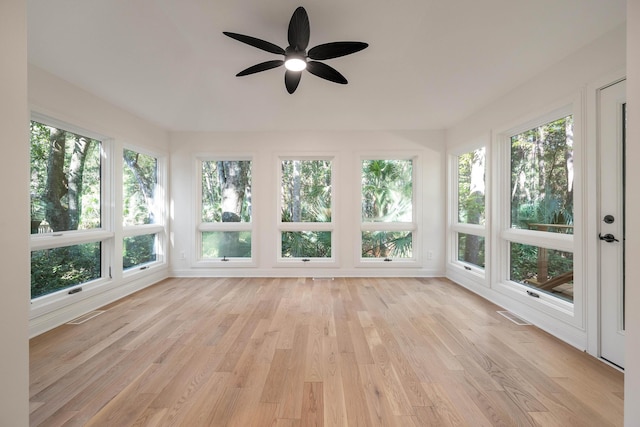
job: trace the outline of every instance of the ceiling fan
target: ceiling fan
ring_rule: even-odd
[[[286,69],[285,74],[285,85],[289,94],[294,93],[300,82],[302,71],[306,70],[319,77],[340,84],[347,84],[347,79],[340,73],[330,66],[318,61],[340,57],[357,52],[366,48],[368,44],[363,42],[347,41],[333,42],[319,45],[307,50],[310,36],[310,27],[309,20],[306,10],[302,7],[298,7],[294,12],[291,18],[288,29],[288,47],[284,49],[272,43],[253,37],[231,32],[222,32],[227,36],[244,43],[268,52],[284,56],[284,60],[271,60],[257,64],[239,72],[236,76],[244,76],[279,67],[284,65]]]

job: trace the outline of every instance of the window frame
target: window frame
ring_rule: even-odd
[[[73,230],[36,234],[30,234],[30,252],[63,247],[88,243],[101,243],[101,277],[89,281],[80,283],[34,298],[30,298],[31,306],[31,317],[62,307],[70,303],[70,299],[87,298],[95,291],[111,283],[114,263],[113,255],[114,251],[114,214],[111,207],[114,193],[114,189],[109,184],[113,182],[113,161],[114,143],[113,139],[93,131],[33,111],[30,116],[30,120],[59,129],[91,138],[101,142],[100,153],[101,160],[100,169],[100,227],[89,230]],[[75,294],[68,291],[81,288],[83,292]]]
[[[491,212],[490,207],[491,191],[490,168],[491,150],[490,145],[482,142],[461,147],[449,154],[449,173],[448,177],[449,213],[448,217],[449,227],[448,264],[472,276],[485,286],[489,287],[488,279],[491,262],[491,242],[489,238],[488,226]],[[459,222],[459,157],[482,148],[485,150],[485,175],[484,224],[472,224]],[[482,237],[485,243],[485,268],[459,259],[459,234],[467,234]]]
[[[354,170],[357,171],[355,178],[356,192],[358,199],[356,215],[357,224],[354,228],[358,234],[353,238],[356,243],[354,251],[355,266],[363,268],[377,267],[388,268],[399,268],[422,267],[422,259],[423,259],[420,222],[422,218],[422,209],[423,199],[421,183],[422,169],[422,160],[420,152],[410,151],[396,151],[392,152],[362,152],[357,155]],[[363,162],[369,160],[411,160],[412,164],[412,220],[408,222],[386,222],[364,221],[362,215],[362,202],[363,198],[362,187],[362,168]],[[362,233],[367,231],[410,231],[412,235],[412,256],[408,258],[370,258],[362,256]]]
[[[141,271],[146,270],[167,264],[166,213],[167,163],[166,157],[156,152],[139,147],[134,145],[124,144],[121,151],[122,155],[119,160],[122,168],[120,175],[122,180],[124,176],[124,150],[133,151],[156,159],[156,181],[154,191],[154,212],[156,220],[155,224],[149,224],[131,225],[125,226],[122,221],[123,217],[123,211],[124,191],[120,196],[120,225],[122,229],[121,243],[124,247],[124,239],[131,237],[135,237],[145,235],[155,235],[155,244],[156,260],[139,264],[135,266],[125,269],[122,258],[119,260],[123,277],[130,277]],[[124,186],[120,181],[120,188]]]
[[[338,267],[337,229],[336,225],[338,192],[336,184],[338,173],[338,155],[334,153],[321,152],[317,153],[307,153],[292,153],[280,154],[276,156],[276,165],[277,170],[276,177],[277,194],[276,213],[276,246],[275,267],[281,267]],[[282,222],[282,162],[286,160],[313,161],[329,161],[331,165],[331,221],[325,222]],[[288,258],[282,256],[282,232],[331,232],[331,256],[323,258],[313,257],[292,257]]]
[[[209,267],[222,268],[257,267],[257,242],[255,238],[259,235],[256,231],[255,208],[254,181],[256,167],[255,156],[247,153],[237,154],[227,153],[218,155],[208,153],[195,155],[195,183],[194,188],[196,205],[194,220],[196,229],[194,245],[195,262],[193,266],[205,268]],[[251,173],[252,213],[250,222],[205,222],[202,218],[203,201],[202,196],[202,177],[203,163],[217,161],[249,161]],[[203,232],[242,232],[248,230],[251,234],[251,257],[243,258],[239,257],[203,258]]]
[[[497,178],[493,191],[497,195],[494,205],[493,223],[497,225],[492,233],[492,237],[495,247],[492,253],[496,276],[491,286],[496,290],[515,299],[524,304],[573,326],[581,327],[584,321],[582,317],[584,288],[582,277],[583,262],[579,250],[582,239],[582,167],[582,139],[584,122],[579,100],[574,99],[549,108],[544,112],[494,133],[493,144],[495,151],[495,159]],[[511,189],[511,137],[570,115],[574,116],[574,139],[573,144],[574,168],[573,197],[574,217],[578,223],[574,223],[574,234],[568,234],[511,228],[511,202],[509,197]],[[574,299],[570,302],[541,291],[537,292],[530,287],[510,279],[510,246],[512,242],[573,253],[573,263],[574,281],[573,285]],[[534,298],[527,291],[532,291],[538,296]]]

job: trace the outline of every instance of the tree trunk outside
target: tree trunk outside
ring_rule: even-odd
[[[155,181],[151,182],[147,181],[144,172],[138,163],[139,152],[134,156],[136,157],[124,156],[125,162],[132,172],[135,178],[139,188],[143,195],[144,200],[147,207],[151,206],[153,202]],[[148,209],[149,215],[149,223],[154,223],[153,213],[153,209]]]
[[[249,165],[247,161],[217,161],[218,177],[221,193],[222,222],[241,222],[242,214],[242,208],[248,183]],[[220,250],[223,256],[237,256],[241,255],[240,242],[240,232],[224,232]]]
[[[47,170],[47,175],[45,195],[45,216],[53,231],[66,231],[70,229],[70,225],[68,209],[62,205],[62,198],[67,195],[68,191],[65,173],[64,172],[64,163],[66,143],[66,139],[65,131],[56,128],[50,135],[50,143]]]
[[[301,180],[300,161],[294,159],[293,164],[293,191],[292,200],[293,204],[292,209],[292,222],[301,222]]]
[[[69,202],[68,212],[69,220],[69,229],[74,231],[78,229],[82,211],[82,200],[83,180],[84,168],[87,156],[90,149],[90,143],[86,138],[77,136],[70,162],[69,171],[68,196]]]

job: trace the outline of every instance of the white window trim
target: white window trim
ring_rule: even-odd
[[[483,140],[461,147],[449,153],[448,160],[448,215],[448,241],[447,262],[449,266],[457,269],[461,275],[469,275],[477,282],[481,283],[484,287],[489,287],[489,277],[491,254],[488,226],[490,215],[490,160],[491,153],[490,144]],[[459,156],[484,147],[485,151],[485,224],[468,224],[459,222],[459,195],[458,190]],[[484,268],[458,259],[458,233],[460,233],[483,237],[485,241],[485,264]]]
[[[255,184],[254,180],[256,167],[255,156],[251,153],[222,153],[218,155],[210,153],[198,153],[194,158],[195,177],[194,188],[195,211],[194,222],[195,236],[193,244],[195,257],[191,267],[200,268],[251,268],[257,266],[258,234],[256,230],[256,221],[254,217],[256,209]],[[251,222],[227,222],[223,223],[203,222],[202,217],[202,163],[211,161],[251,161],[251,177],[252,209]],[[231,232],[238,231],[251,231],[251,257],[245,258],[236,257],[206,258],[202,257],[202,233],[213,231]]]
[[[492,200],[492,223],[496,225],[492,231],[491,267],[494,274],[490,284],[493,289],[537,311],[580,329],[583,329],[584,297],[585,292],[582,272],[583,268],[581,256],[577,251],[581,245],[583,224],[576,224],[573,235],[511,228],[510,198],[506,195],[510,194],[510,140],[512,136],[569,115],[574,115],[574,218],[582,218],[582,179],[583,181],[582,162],[584,139],[583,94],[581,93],[552,105],[544,111],[493,132],[491,164],[498,179],[494,180],[491,189],[496,196]],[[511,242],[519,243],[564,251],[572,252],[574,261],[574,299],[572,303],[542,292],[534,292],[539,296],[534,298],[527,293],[531,288],[510,280],[509,247]]]
[[[157,165],[157,179],[154,191],[154,200],[153,213],[156,220],[155,224],[144,224],[147,225],[155,225],[160,226],[164,229],[167,222],[166,211],[167,213],[167,207],[165,202],[166,198],[166,187],[168,182],[167,177],[167,161],[166,157],[156,152],[135,146],[129,145],[124,145],[122,152],[124,156],[124,150],[132,151],[141,154],[151,157],[156,159]],[[123,229],[133,229],[143,225],[123,225]],[[124,164],[122,164],[122,168],[124,169]],[[121,163],[123,163],[121,158]]]
[[[276,227],[277,231],[276,238],[277,244],[274,267],[338,267],[337,244],[338,240],[336,236],[337,232],[336,221],[337,213],[336,204],[339,192],[336,185],[339,167],[338,154],[331,152],[306,152],[298,154],[294,153],[279,154],[275,163],[277,170],[276,177],[277,193],[276,214]],[[331,161],[331,222],[282,222],[281,214],[282,210],[282,170],[281,163],[286,160],[315,161]],[[331,256],[326,258],[312,257],[282,257],[282,232],[308,232],[326,231],[331,233]]]
[[[153,210],[156,221],[154,224],[146,224],[122,226],[122,239],[138,236],[155,234],[156,238],[156,260],[151,262],[143,263],[128,269],[124,269],[121,258],[119,261],[123,277],[129,277],[137,274],[144,270],[160,267],[165,267],[168,263],[167,250],[167,216],[166,189],[168,184],[167,175],[167,157],[154,151],[133,145],[126,144],[122,147],[120,159],[119,159],[121,167],[120,173],[121,179],[124,171],[124,164],[123,160],[124,150],[132,151],[155,158],[157,162],[157,179],[154,191],[154,205]],[[122,211],[123,194],[120,192],[120,202],[117,207]],[[120,191],[122,191],[122,183],[120,180],[119,184]]]
[[[42,250],[88,243],[101,243],[101,277],[31,299],[31,317],[60,308],[73,303],[75,299],[88,297],[100,288],[111,284],[114,262],[113,256],[114,250],[114,213],[112,209],[114,197],[113,180],[113,167],[114,141],[106,136],[49,116],[36,112],[32,112],[30,120],[100,141],[101,148],[100,183],[101,198],[100,202],[101,224],[100,228],[88,230],[73,230],[48,233],[40,235],[30,235],[30,251]],[[82,295],[68,293],[73,288],[83,288]]]
[[[97,242],[103,242],[114,237],[116,233],[100,229],[87,231],[83,230],[77,231],[57,232],[38,235],[32,235],[30,247],[31,251],[35,251],[82,244]]]
[[[422,267],[422,231],[418,220],[422,219],[422,207],[423,203],[422,190],[422,169],[423,165],[421,153],[413,151],[386,151],[381,152],[363,152],[356,156],[354,170],[357,171],[356,180],[358,200],[357,207],[357,224],[354,239],[357,244],[354,248],[354,267],[370,268],[374,266],[378,268],[415,268]],[[366,160],[412,160],[412,222],[395,222],[391,223],[362,221],[362,185],[361,181],[362,163]],[[362,231],[412,231],[412,258],[370,258],[362,257]]]

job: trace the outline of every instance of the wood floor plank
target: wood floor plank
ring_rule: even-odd
[[[341,355],[338,348],[337,340],[335,336],[325,336],[323,339],[322,370],[323,374],[324,412],[323,418],[325,425],[335,427],[347,425],[347,419],[344,388],[341,369],[342,371]]]
[[[323,387],[322,382],[304,382],[303,392],[301,422],[302,426],[324,426],[324,406]]]
[[[396,417],[391,406],[389,393],[384,387],[378,371],[374,365],[368,364],[359,365],[363,388],[372,426],[380,426],[397,425]]]
[[[222,397],[231,374],[227,372],[215,372],[204,385],[201,391],[194,396],[186,405],[170,408],[162,419],[164,425],[204,426],[209,425],[211,419],[216,416],[215,411],[218,407],[218,402]]]
[[[364,383],[361,377],[359,368],[354,353],[340,353],[340,357],[344,392],[345,406],[347,417],[347,425],[360,426],[367,426],[371,425],[371,420],[367,403],[366,398]]]
[[[278,409],[278,418],[284,418],[301,419],[304,380],[305,358],[305,352],[308,347],[309,328],[308,324],[301,323],[296,325],[292,348],[288,362],[286,379],[283,385],[283,391]]]
[[[271,363],[269,372],[263,388],[260,401],[266,403],[280,403],[288,371],[288,366],[292,350],[282,349],[276,349],[272,363]]]
[[[496,306],[443,278],[297,278],[171,278],[102,308],[105,312],[80,325],[64,325],[30,340],[30,425],[35,426],[270,426],[458,426],[621,426],[623,413],[623,374],[532,326],[518,326],[498,315]]]

